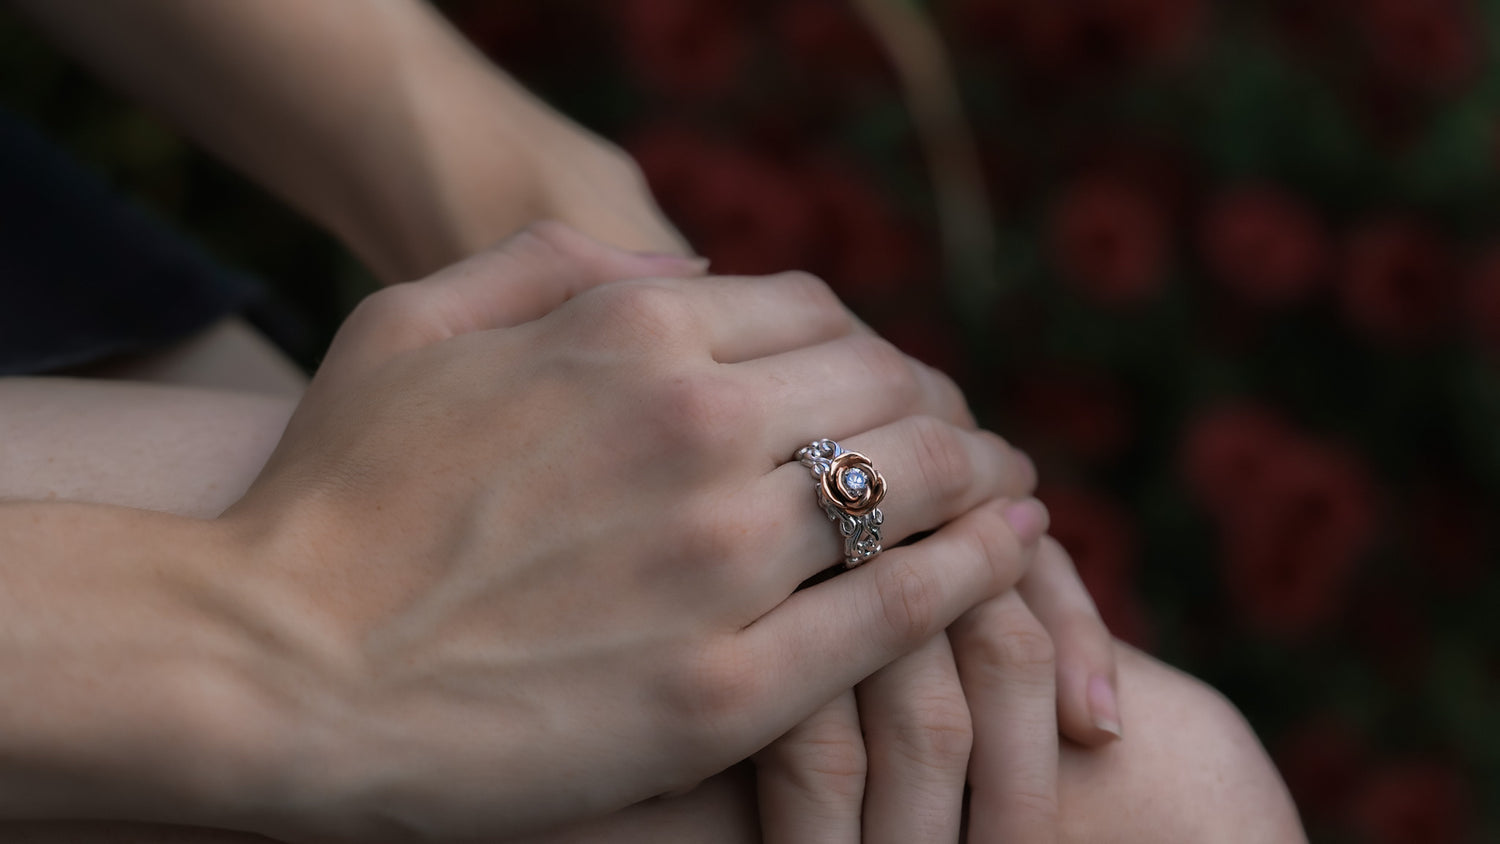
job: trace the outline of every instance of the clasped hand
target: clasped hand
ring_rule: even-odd
[[[428,279],[376,293],[347,320],[260,478],[221,520],[251,548],[244,615],[265,653],[250,683],[275,724],[260,755],[263,787],[247,825],[288,839],[500,836],[542,829],[685,788],[760,751],[768,818],[798,805],[798,748],[830,723],[851,724],[855,686],[872,741],[908,707],[901,696],[957,686],[999,706],[985,722],[1006,722],[1008,642],[1056,643],[1063,685],[1053,694],[1051,644],[1021,661],[1046,670],[1047,713],[985,732],[974,719],[975,793],[1009,789],[995,756],[1025,739],[1056,754],[1056,719],[1085,742],[1103,738],[1089,678],[1113,677],[1109,643],[1059,548],[1041,541],[1046,513],[1029,495],[1035,478],[1028,460],[992,433],[976,430],[954,384],[865,331],[820,281],[804,275],[704,279],[695,261],[616,252],[558,225],[542,225]],[[808,471],[789,459],[797,447],[824,435],[873,458],[888,480],[885,553],[861,567],[801,591],[798,584],[841,559],[842,541],[814,503]],[[963,775],[939,800],[955,828]],[[893,790],[871,750],[869,788]],[[990,636],[997,623],[1031,636]],[[942,632],[955,624],[956,664]]]

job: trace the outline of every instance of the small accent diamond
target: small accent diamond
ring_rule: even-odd
[[[869,479],[866,473],[862,469],[855,468],[849,470],[844,476],[845,483],[850,490],[855,491],[862,491],[869,485]]]

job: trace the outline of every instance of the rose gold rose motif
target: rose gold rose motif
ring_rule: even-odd
[[[868,459],[859,453],[846,451],[833,458],[827,470],[823,472],[819,480],[822,496],[829,502],[850,516],[859,517],[869,514],[879,505],[885,494],[885,482],[883,476],[876,470]]]

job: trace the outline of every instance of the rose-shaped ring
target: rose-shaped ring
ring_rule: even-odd
[[[808,468],[814,477],[817,501],[829,519],[835,523],[844,539],[844,566],[851,569],[881,553],[881,529],[883,514],[879,507],[886,491],[884,478],[864,455],[842,449],[835,441],[820,438],[797,451],[795,458]]]

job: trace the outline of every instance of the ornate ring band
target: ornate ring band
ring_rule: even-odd
[[[844,450],[833,440],[819,439],[797,451],[795,458],[809,469],[815,481],[815,492],[818,503],[829,519],[837,525],[844,540],[844,566],[851,569],[881,553],[881,529],[883,514],[878,506],[885,496],[885,480],[866,457],[858,453]]]

